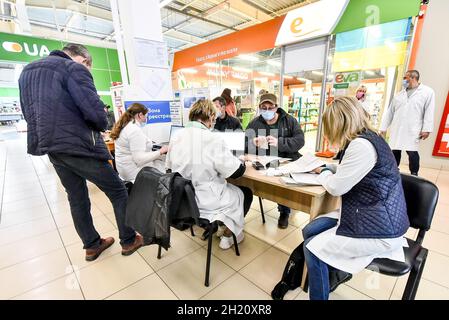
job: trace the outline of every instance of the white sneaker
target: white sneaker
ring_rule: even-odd
[[[224,226],[218,226],[218,231],[217,229],[216,235],[219,239],[220,238],[223,236],[226,229],[226,226],[222,225]]]
[[[230,237],[222,236],[220,241],[219,246],[221,249],[226,250],[232,247],[232,245],[234,245],[233,237],[232,236]],[[243,241],[244,237],[244,232],[241,232],[237,237],[237,243],[241,243]]]

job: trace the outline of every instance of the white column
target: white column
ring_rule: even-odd
[[[147,125],[148,135],[156,142],[168,141],[169,132],[171,123],[163,119],[165,102],[173,100],[173,96],[167,48],[163,41],[159,0],[111,0],[111,6],[117,41],[117,45],[124,87],[124,95],[125,103],[131,101],[146,102],[150,107],[149,116],[156,116],[149,121],[159,122]],[[158,62],[160,55],[164,56],[163,63]]]
[[[420,72],[422,83],[429,86],[434,89],[436,100],[434,131],[427,140],[421,142],[420,147],[421,165],[439,169],[449,170],[449,159],[441,157],[433,157],[432,154],[446,100],[449,90],[449,33],[444,31],[449,29],[448,15],[449,9],[449,1],[445,0],[430,0],[426,19],[424,23],[421,41],[415,68]]]

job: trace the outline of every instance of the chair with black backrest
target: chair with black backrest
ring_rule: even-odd
[[[436,185],[429,181],[412,175],[401,174],[408,215],[411,227],[419,230],[416,240],[407,239],[409,247],[404,249],[405,257],[405,262],[400,262],[387,259],[375,259],[366,269],[378,272],[385,275],[399,277],[410,273],[408,279],[402,298],[402,300],[414,300],[415,298],[428,254],[428,250],[422,246],[425,234],[430,228],[436,206],[438,201],[439,191]]]

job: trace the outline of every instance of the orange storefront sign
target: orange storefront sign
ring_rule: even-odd
[[[193,67],[208,62],[214,62],[233,57],[240,54],[246,54],[269,49],[274,48],[277,35],[284,20],[285,16],[282,16],[268,21],[210,41],[175,53],[173,67],[173,72],[183,68]]]

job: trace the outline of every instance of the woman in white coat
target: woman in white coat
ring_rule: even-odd
[[[159,151],[152,151],[153,146],[152,141],[143,133],[142,128],[146,123],[146,116],[148,109],[140,103],[134,103],[126,111],[115,125],[110,136],[115,142],[115,158],[117,170],[120,176],[123,180],[133,182],[140,170],[144,167],[154,167],[164,173],[164,156],[168,150],[168,146],[163,146]]]
[[[233,155],[222,138],[210,130],[215,126],[216,110],[212,102],[208,100],[200,100],[194,104],[189,113],[189,121],[185,128],[180,131],[171,139],[167,156],[166,167],[173,172],[178,172],[186,179],[191,180],[195,190],[196,199],[200,212],[200,217],[211,221],[221,221],[227,227],[221,239],[219,246],[223,249],[228,249],[233,245],[232,232],[236,235],[238,242],[242,241],[244,237],[243,229],[244,225],[244,217],[249,210],[253,198],[251,190],[247,188],[240,188],[227,183],[226,179],[231,178],[235,179],[241,177],[246,169],[245,164]]]
[[[419,142],[428,138],[433,129],[434,123],[435,97],[434,90],[429,87],[424,85],[419,82],[420,76],[418,71],[414,70],[407,71],[403,84],[403,90],[396,95],[384,115],[380,130],[385,138],[387,129],[390,128],[390,135],[389,144],[395,156],[398,166],[400,165],[402,151],[406,151],[409,157],[409,168],[412,175],[418,175],[419,167]]]
[[[402,262],[405,258],[403,248],[408,245],[404,235],[408,231],[409,223],[400,174],[391,150],[383,139],[374,132],[369,122],[369,118],[359,102],[355,98],[345,97],[338,97],[327,108],[323,116],[324,135],[330,143],[342,146],[343,155],[339,165],[330,165],[313,170],[320,175],[316,178],[332,196],[341,196],[342,202],[341,209],[318,217],[302,229],[304,239],[303,248],[308,272],[310,289],[309,290],[310,298],[316,300],[327,300],[330,292],[340,283],[349,279],[353,273],[357,273],[363,270],[376,258],[386,258]],[[330,282],[329,279],[338,279]]]

